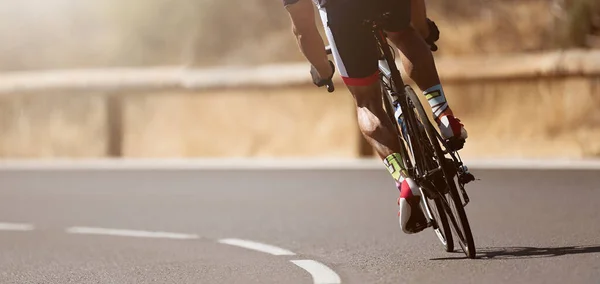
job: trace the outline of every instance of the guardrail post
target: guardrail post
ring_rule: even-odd
[[[107,146],[106,153],[108,157],[113,158],[117,158],[122,157],[123,153],[122,154],[123,127],[122,122],[123,114],[122,99],[118,93],[108,93],[106,99],[106,120],[107,118],[106,125],[107,134],[106,132]]]

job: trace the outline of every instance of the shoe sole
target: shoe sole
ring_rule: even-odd
[[[449,148],[448,150],[453,151],[458,151],[462,149],[464,147],[466,140],[462,138],[450,137],[452,138],[446,139],[446,143],[448,144]]]
[[[420,210],[420,202],[421,196],[413,196],[405,198],[405,199],[411,209],[411,215],[409,219],[406,224],[405,229],[408,233],[412,234],[420,232],[427,228],[429,225],[425,216],[422,210]]]

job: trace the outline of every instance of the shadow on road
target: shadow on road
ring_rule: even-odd
[[[477,259],[512,259],[535,258],[555,257],[559,256],[581,254],[596,253],[600,253],[600,245],[596,245],[592,246],[578,246],[556,247],[516,247],[494,248],[479,248],[477,252]],[[461,257],[435,258],[431,260],[448,260],[467,259],[459,248],[455,253],[461,253]]]

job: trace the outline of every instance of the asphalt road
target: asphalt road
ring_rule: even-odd
[[[385,170],[261,171],[247,170],[109,171],[58,171],[0,171],[0,222],[32,224],[35,229],[22,231],[0,230],[0,283],[313,283],[312,275],[289,261],[299,259],[310,259],[324,264],[336,272],[344,283],[600,283],[600,171],[473,170],[481,180],[467,187],[472,201],[467,207],[478,251],[478,260],[465,259],[463,252],[445,253],[430,229],[411,237],[400,232],[397,221],[397,191]],[[70,234],[65,230],[75,226],[197,234],[196,239],[161,239],[100,235]],[[264,243],[293,251],[295,255],[275,255],[220,243],[223,238],[236,238]]]

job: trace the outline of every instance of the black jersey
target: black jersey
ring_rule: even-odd
[[[384,30],[390,32],[398,32],[410,26],[410,0],[311,0],[319,6],[320,14],[332,51],[333,57],[340,73],[346,84],[355,86],[370,85],[378,79],[378,62],[379,56],[378,45],[370,29],[364,24],[364,20],[387,12],[389,16],[381,25]],[[301,0],[283,0],[284,5],[294,4]]]

